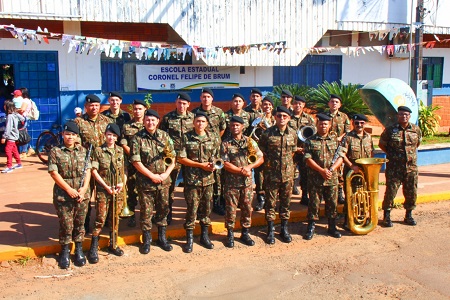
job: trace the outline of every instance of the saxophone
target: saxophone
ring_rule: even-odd
[[[249,164],[251,164],[255,163],[257,159],[256,150],[253,143],[254,143],[254,141],[250,136],[247,141],[248,147],[248,153],[247,160]]]
[[[167,140],[163,151],[164,158],[163,156],[164,163],[167,167],[171,165],[174,161],[175,156],[173,154],[169,146],[169,140]]]

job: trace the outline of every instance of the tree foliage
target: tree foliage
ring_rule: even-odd
[[[307,100],[306,106],[309,107],[309,104],[311,104],[311,100],[309,99],[309,95],[312,89],[311,87],[305,86],[301,86],[298,84],[282,84],[273,87],[273,91],[268,93],[266,96],[272,99],[273,102],[275,107],[280,105],[281,103],[281,99],[280,101],[282,90],[286,89],[290,91],[295,98],[296,94],[298,96],[302,96],[306,98]]]

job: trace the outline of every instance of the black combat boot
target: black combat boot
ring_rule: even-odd
[[[186,253],[191,253],[193,249],[193,230],[191,229],[187,229],[186,232],[186,244],[183,248],[183,251]]]
[[[345,200],[343,192],[343,188],[340,186],[339,185],[338,192],[338,204],[344,204],[345,202]]]
[[[272,221],[268,221],[268,230],[266,239],[266,243],[269,244],[273,244],[275,243],[274,232],[274,222]]]
[[[82,242],[75,242],[75,257],[74,264],[79,267],[84,266],[86,263],[86,258],[82,248]]]
[[[221,204],[221,197],[220,195],[216,195],[214,196],[213,197],[213,207],[212,211],[217,214],[221,216],[223,216],[225,215],[225,211],[222,205]]]
[[[166,226],[159,226],[158,229],[158,240],[157,244],[165,251],[172,251],[173,247],[169,244],[166,238]]]
[[[113,254],[117,256],[123,256],[124,254],[124,252],[121,248],[117,246],[114,249],[113,240],[113,232],[110,232],[110,240],[108,248],[108,252]],[[116,236],[116,243],[117,241],[117,234]]]
[[[302,195],[300,203],[302,205],[308,206],[309,204],[309,199],[306,191],[304,189],[302,192]]]
[[[344,216],[344,219],[342,227],[345,231],[351,231],[349,227],[348,226],[348,217],[346,213]]]
[[[150,246],[152,241],[152,237],[151,236],[150,231],[146,230],[143,230],[143,244],[141,250],[141,254],[148,254],[150,251]]]
[[[391,221],[390,214],[390,210],[384,210],[384,214],[383,225],[385,227],[393,227],[393,222]]]
[[[307,233],[304,235],[304,239],[307,240],[311,240],[313,238],[315,230],[315,222],[313,220],[309,220],[308,223],[307,229]]]
[[[69,245],[67,244],[63,245],[61,245],[61,250],[60,257],[58,265],[61,269],[65,269],[69,268],[70,264],[70,252]]]
[[[412,210],[406,210],[405,218],[404,219],[404,223],[407,225],[413,226],[417,225],[417,223],[412,216]]]
[[[341,238],[341,233],[337,230],[335,220],[335,218],[328,218],[328,235],[329,235],[336,238]]]
[[[297,185],[295,181],[294,181],[292,193],[294,195],[300,195],[300,192]]]
[[[214,248],[214,244],[212,244],[209,238],[208,228],[209,227],[205,225],[201,225],[201,231],[200,244],[204,246],[204,247],[208,249],[212,249]]]
[[[240,239],[245,245],[250,246],[254,246],[255,244],[255,243],[251,238],[249,234],[249,228],[242,228],[242,231]]]
[[[132,228],[136,227],[136,217],[134,213],[133,215],[128,218],[128,222],[127,225],[128,227],[132,227]]]
[[[173,205],[171,202],[169,205],[169,212],[166,219],[167,221],[167,225],[170,225],[172,221],[172,209]]]
[[[258,194],[257,197],[257,205],[255,207],[255,211],[260,211],[264,208],[265,202],[265,195],[263,194]]]
[[[280,235],[284,243],[290,243],[292,240],[292,238],[288,231],[288,221],[287,219],[283,219],[282,221],[281,219],[281,226]]]
[[[234,236],[233,229],[228,229],[227,238],[225,245],[225,246],[229,248],[233,248],[234,246]]]
[[[90,248],[88,256],[88,259],[90,264],[94,264],[98,263],[99,259],[98,252],[98,245],[99,237],[97,236],[92,236],[91,241]]]

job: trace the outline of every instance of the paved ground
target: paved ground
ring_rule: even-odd
[[[32,257],[59,252],[59,246],[57,242],[58,232],[58,222],[52,202],[52,190],[53,182],[47,172],[45,167],[36,156],[23,159],[24,168],[8,174],[0,174],[0,261],[16,259],[23,256]],[[419,190],[419,203],[450,199],[450,164],[420,167]],[[168,237],[180,237],[184,235],[182,224],[185,212],[185,204],[182,193],[182,189],[178,187],[174,207],[174,222],[168,227]],[[123,221],[119,230],[119,244],[128,244],[137,243],[140,238],[140,230],[128,228]],[[299,205],[300,196],[294,196],[291,207],[292,212],[291,221],[296,222],[305,220],[307,207]],[[212,230],[214,234],[224,232],[223,217],[212,214],[213,223]],[[253,226],[261,226],[265,224],[262,212],[255,212],[253,216]],[[384,194],[384,174],[380,173],[380,191],[379,195],[380,201]],[[402,203],[401,190],[395,202]],[[0,169],[4,168],[5,158],[1,157]],[[84,245],[86,250],[90,241],[86,241]],[[107,243],[107,239],[102,239],[103,243]],[[153,228],[154,238],[156,233]]]

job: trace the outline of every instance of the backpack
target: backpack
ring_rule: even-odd
[[[38,120],[39,118],[40,113],[35,102],[33,100],[29,99],[31,104],[31,108],[28,114],[28,119],[31,120]]]

